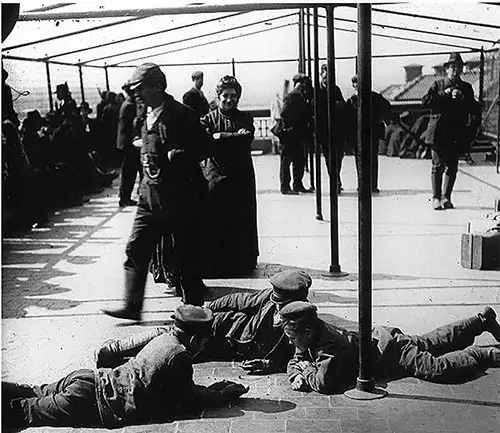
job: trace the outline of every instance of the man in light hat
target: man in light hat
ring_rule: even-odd
[[[183,96],[183,103],[188,106],[192,108],[200,120],[209,110],[209,104],[201,89],[204,83],[204,75],[202,71],[194,71],[191,76],[193,83],[193,87],[186,92]]]
[[[312,279],[306,272],[299,270],[288,270],[277,273],[270,278],[271,287],[254,293],[237,293],[225,295],[210,303],[207,307],[214,312],[213,333],[214,337],[208,343],[205,350],[195,361],[218,360],[244,360],[240,367],[251,372],[260,371],[284,371],[287,363],[293,354],[293,348],[284,337],[281,327],[280,309],[290,302],[297,300],[307,300],[309,289],[312,283]]]
[[[206,184],[199,163],[210,155],[212,143],[211,139],[199,122],[192,109],[178,102],[170,95],[165,92],[167,84],[165,75],[155,63],[146,63],[136,68],[128,84],[131,91],[143,100],[145,105],[149,110],[142,131],[141,159],[144,176],[141,186],[139,201],[133,226],[126,248],[126,260],[124,264],[125,278],[125,299],[121,308],[103,310],[104,314],[123,319],[140,320],[149,265],[154,248],[163,234],[172,234],[175,242],[175,256],[180,275],[180,282],[184,304],[203,305],[205,288],[201,276],[200,252],[201,199],[206,189]]]
[[[166,419],[203,408],[220,406],[239,397],[248,391],[247,387],[231,381],[220,381],[208,387],[194,385],[192,359],[204,346],[210,335],[213,315],[209,309],[190,305],[181,305],[175,310],[173,327],[170,332],[156,330],[132,339],[109,343],[97,352],[97,370],[83,369],[71,373],[57,382],[38,386],[21,385],[10,383],[2,383],[3,427],[20,428],[43,426],[103,426],[111,428]],[[124,359],[133,353],[132,358]]]
[[[292,91],[286,95],[283,104],[281,115],[286,133],[280,138],[282,150],[280,164],[280,190],[282,194],[296,194],[308,192],[303,185],[303,179],[306,161],[305,150],[306,140],[310,140],[312,132],[311,126],[313,111],[309,100],[312,88],[311,81],[307,75],[301,73],[295,75],[292,79],[294,87]],[[291,177],[290,175],[290,165],[292,168],[293,182],[291,190],[290,186]]]
[[[435,81],[422,100],[423,106],[431,109],[431,115],[425,136],[426,143],[431,147],[432,159],[431,179],[432,189],[432,206],[434,210],[452,209],[454,207],[451,197],[458,169],[459,156],[467,151],[476,134],[480,119],[480,107],[474,96],[472,85],[460,79],[464,63],[459,53],[450,53],[449,59],[444,65],[446,76]]]
[[[423,380],[448,383],[472,377],[480,371],[492,367],[500,367],[500,349],[496,347],[482,347],[473,345],[475,337],[487,331],[500,343],[500,325],[497,321],[495,311],[490,307],[486,307],[483,311],[474,316],[438,328],[421,336],[404,334],[398,327],[378,326],[372,330],[371,360],[375,377],[382,378],[412,376]],[[295,354],[288,364],[287,372],[292,389],[299,391],[314,391],[326,394],[340,393],[355,384],[358,373],[359,334],[328,323],[318,318],[316,307],[311,303],[298,301],[290,303],[280,310],[284,332],[295,347]]]

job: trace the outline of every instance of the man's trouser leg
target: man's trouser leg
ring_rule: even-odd
[[[485,330],[485,326],[480,317],[476,316],[443,326],[421,336],[411,336],[401,335],[398,341],[401,345],[400,365],[411,375],[425,380],[449,382],[463,379],[477,372],[479,368],[487,368],[491,362],[489,349],[472,346],[475,338]]]
[[[282,193],[290,190],[290,181],[291,179],[290,174],[290,170],[291,158],[289,154],[290,151],[285,148],[283,148],[280,158],[280,189]]]
[[[11,427],[48,426],[95,426],[101,424],[96,398],[95,376],[93,370],[83,369],[71,373],[62,379],[54,383],[33,388],[35,396],[10,400],[9,423]]]
[[[379,142],[378,137],[375,137],[371,140],[373,140],[372,146],[371,163],[371,183],[372,191],[378,189],[378,146]]]
[[[305,169],[306,158],[305,153],[304,143],[301,141],[296,144],[296,148],[294,149],[292,162],[293,182],[293,190],[298,191],[304,189],[303,180]]]
[[[337,149],[337,182],[338,191],[340,192],[342,188],[341,173],[342,163],[344,155],[344,150],[342,149]]]
[[[443,197],[446,199],[451,200],[451,196],[455,182],[457,174],[458,168],[458,155],[451,155],[446,159],[444,172]]]
[[[133,189],[135,182],[137,173],[141,171],[141,167],[139,149],[134,147],[134,148],[124,151],[123,161],[122,163],[120,184],[119,195],[121,201],[130,200]]]

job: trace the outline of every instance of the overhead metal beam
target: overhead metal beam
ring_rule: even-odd
[[[110,27],[135,21],[149,17],[145,16],[143,17],[135,17],[130,19],[124,20],[118,22],[110,23],[76,31],[64,34],[28,42],[20,44],[13,46],[3,48],[4,51],[6,51],[28,46],[50,41],[59,39],[92,31]]]
[[[104,10],[80,12],[52,13],[24,13],[19,15],[19,21],[79,19],[85,19],[140,16],[192,14],[226,12],[251,11],[294,9],[298,9],[301,5],[297,3],[240,3],[234,4],[228,3],[221,5],[199,5],[193,4],[188,6],[141,9]],[[325,3],[306,3],[309,7],[322,5]]]
[[[25,61],[43,63],[47,63],[47,60],[43,59],[37,59],[24,57],[20,56],[2,55],[2,59],[13,60]],[[68,66],[78,66],[78,63],[73,63],[57,61],[51,61],[48,63],[52,64]],[[103,66],[93,65],[86,65],[84,66],[91,67],[101,69],[103,68]]]
[[[264,23],[270,21],[269,17],[268,19],[261,20],[254,22],[241,25],[204,34],[169,42],[141,48],[128,51],[120,53],[114,53],[110,55],[100,57],[88,60],[80,63],[83,64],[88,64],[88,63],[106,59],[134,53],[139,52],[143,52],[147,50],[153,49],[188,41],[198,39],[204,37],[216,35],[223,33],[240,29]],[[274,20],[291,17],[296,15],[296,13],[292,13],[273,18]],[[145,56],[150,58],[152,56]],[[117,64],[121,62],[117,62]]]
[[[231,14],[226,16],[214,18],[175,27],[149,33],[126,38],[105,43],[93,46],[81,48],[76,50],[60,53],[44,57],[48,59],[54,58],[85,51],[92,50],[103,47],[130,41],[152,36],[183,29],[224,19],[236,16],[247,13],[248,12],[237,12],[239,13]],[[142,19],[141,18],[137,18],[133,19]]]
[[[115,67],[124,63],[128,63],[134,61],[141,60],[162,55],[170,54],[172,53],[200,47],[240,38],[271,31],[290,26],[294,25],[295,27],[296,23],[288,23],[286,24],[256,31],[230,37],[193,45],[172,50],[147,56],[143,56],[109,65],[107,65],[111,67]]]

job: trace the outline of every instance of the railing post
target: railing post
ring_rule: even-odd
[[[371,334],[372,320],[372,230],[371,182],[371,154],[372,150],[371,139],[371,107],[372,103],[371,56],[371,4],[358,4],[358,67],[357,71],[358,79],[358,154],[360,159],[359,188],[358,198],[359,264],[358,294],[359,298],[358,316],[359,322],[359,372],[355,389],[348,391],[344,394],[350,398],[361,400],[370,400],[383,397],[387,394],[384,390],[375,387],[373,375],[373,360],[371,356],[372,338]]]
[[[79,75],[80,83],[81,97],[81,101],[82,103],[85,102],[84,86],[83,79],[82,66],[80,65],[78,65]]]
[[[106,88],[109,93],[110,90],[109,80],[108,71],[108,66],[105,66],[104,68],[105,74]]]
[[[51,87],[51,82],[50,71],[49,62],[48,60],[45,62],[46,70],[47,83],[48,91],[49,103],[49,107],[50,111],[53,111],[54,107],[54,105]]]
[[[236,77],[235,61],[235,60],[233,57],[231,62],[232,68],[232,76],[235,77]]]

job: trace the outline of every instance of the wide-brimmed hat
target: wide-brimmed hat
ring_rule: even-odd
[[[444,65],[445,68],[449,66],[448,65],[452,64],[456,64],[461,66],[465,64],[464,63],[461,57],[460,53],[456,52],[452,52],[448,60]]]

